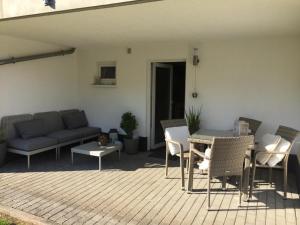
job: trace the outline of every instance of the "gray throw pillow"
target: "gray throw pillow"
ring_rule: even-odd
[[[81,112],[76,112],[70,113],[63,115],[63,120],[65,125],[67,129],[75,129],[83,127],[87,127],[88,126],[88,122],[85,114],[84,111],[79,111]]]
[[[35,119],[32,120],[19,122],[18,122],[14,124],[15,127],[18,133],[23,139],[27,139],[44,136],[48,133],[47,132],[45,128],[43,120]]]

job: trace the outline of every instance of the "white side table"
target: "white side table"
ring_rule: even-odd
[[[118,156],[119,160],[120,160],[122,145],[122,143],[118,141],[113,144],[111,143],[106,146],[98,146],[97,142],[91,142],[81,145],[71,148],[71,153],[72,165],[74,162],[74,153],[81,154],[98,157],[99,159],[99,172],[101,169],[101,160],[103,156],[110,154],[114,152],[118,152]]]

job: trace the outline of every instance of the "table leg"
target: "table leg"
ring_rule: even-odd
[[[71,150],[71,156],[72,166],[74,163],[74,154]]]
[[[193,181],[194,159],[194,155],[191,149],[195,148],[193,143],[190,143],[189,159],[189,167],[188,182],[188,192],[192,192],[193,186]]]
[[[102,168],[101,165],[101,156],[99,156],[99,170],[100,172]]]
[[[251,150],[250,150],[246,152],[246,155],[244,163],[244,167],[243,182],[242,186],[243,198],[244,201],[248,201],[249,199],[248,193],[249,185],[250,169],[251,171],[250,165],[251,167]]]

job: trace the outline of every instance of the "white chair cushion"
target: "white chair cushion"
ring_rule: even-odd
[[[202,170],[208,170],[209,162],[209,160],[211,156],[211,148],[208,147],[205,151],[205,157],[206,157],[202,162],[198,163],[199,169]]]
[[[187,138],[188,140],[189,135],[189,131],[187,126],[181,126],[179,127],[174,127],[166,128],[165,131],[165,138],[170,140],[178,142],[182,144],[183,148],[184,151],[189,149],[189,144]],[[180,147],[172,143],[168,143],[168,147],[171,154],[172,155],[174,155],[180,153]]]
[[[263,152],[259,152],[257,155],[257,160],[260,164],[264,165],[268,162],[272,155],[264,153],[265,152],[273,152],[279,143],[281,139],[281,137],[277,135],[269,134],[265,134],[262,138],[262,140],[259,145],[258,148],[259,151],[265,151]]]
[[[278,145],[275,149],[274,152],[287,153],[291,145],[292,144],[288,141],[282,138],[281,139]],[[278,154],[274,155],[271,155],[271,156],[267,164],[271,167],[275,166],[278,163],[282,161],[285,156],[284,154]]]

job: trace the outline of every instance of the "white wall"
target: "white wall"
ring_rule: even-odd
[[[45,111],[66,109],[71,108],[75,108],[79,106],[78,93],[78,84],[77,61],[76,55],[68,55],[63,57],[56,57],[5,65],[0,66],[0,118],[5,115],[25,113],[31,113]],[[35,53],[42,53],[50,51],[55,51],[63,47],[50,45],[42,43],[13,38],[6,36],[0,36],[0,59],[15,56],[22,56]]]
[[[101,126],[103,130],[107,131],[111,128],[118,128],[120,123],[121,116],[125,111],[130,111],[136,115],[139,121],[138,133],[142,136],[147,136],[148,129],[147,122],[147,99],[148,101],[147,91],[149,91],[150,84],[146,75],[149,70],[150,60],[161,59],[178,59],[186,56],[186,48],[175,45],[166,45],[134,46],[132,49],[132,54],[128,55],[125,48],[102,48],[90,50],[83,50],[79,51],[78,56],[80,80],[80,88],[81,108],[85,109],[91,122],[96,125]],[[117,61],[117,88],[102,88],[92,86],[93,78],[96,74],[97,68],[97,62],[103,61]]]
[[[199,44],[190,45],[179,43],[169,44],[163,43],[159,44],[131,45],[133,51],[131,55],[126,55],[126,48],[109,48],[87,49],[79,51],[79,66],[81,107],[86,110],[92,123],[100,126],[106,130],[113,127],[118,127],[122,113],[128,110],[137,115],[140,125],[138,132],[143,136],[149,136],[149,122],[150,64],[151,60],[187,59],[186,107],[203,105],[202,122],[202,127],[218,129],[231,129],[235,119],[241,115],[255,118],[263,121],[263,125],[259,131],[258,136],[266,132],[274,132],[280,123],[300,130],[300,100],[300,38],[296,38],[276,38],[212,41],[204,41]],[[118,77],[118,83],[116,88],[97,88],[90,85],[96,73],[97,61],[117,61]],[[197,99],[191,99],[194,83],[194,68],[191,64],[191,51],[192,47],[198,47],[201,61],[198,68],[197,79],[197,88],[200,95]]]
[[[191,93],[188,93],[187,100],[188,105],[203,105],[203,113],[202,118],[204,127],[219,129],[228,129],[232,128],[232,122],[241,115],[251,117],[263,121],[262,125],[258,132],[258,139],[266,132],[274,133],[280,124],[292,127],[300,130],[300,38],[285,38],[275,39],[270,38],[262,40],[254,40],[211,42],[204,43],[199,45],[201,62],[200,62],[198,74],[198,85],[199,97],[196,101],[189,97]],[[188,79],[187,87],[191,87],[194,79]],[[300,148],[300,144],[296,144],[296,149]]]

